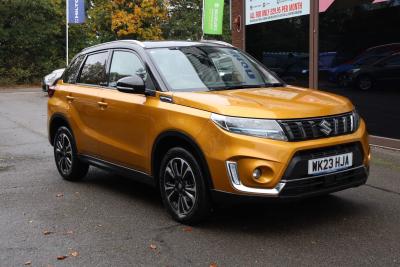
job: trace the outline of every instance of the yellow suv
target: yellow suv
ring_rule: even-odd
[[[205,217],[209,212],[213,202],[227,199],[298,198],[329,193],[365,184],[369,172],[369,146],[365,123],[359,116],[348,99],[329,93],[286,85],[277,77],[249,55],[227,44],[215,41],[189,42],[172,41],[144,42],[126,40],[107,43],[87,48],[75,56],[55,88],[49,90],[48,113],[49,140],[54,147],[55,162],[61,176],[68,180],[78,180],[85,176],[90,165],[125,173],[143,182],[159,187],[165,207],[175,220],[184,223],[193,223]]]

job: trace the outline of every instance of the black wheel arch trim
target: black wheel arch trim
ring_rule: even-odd
[[[181,138],[190,144],[194,149],[196,153],[195,157],[200,159],[200,165],[206,173],[206,186],[210,189],[214,188],[212,179],[208,164],[203,152],[198,144],[192,137],[185,133],[175,130],[168,130],[158,135],[153,144],[151,152],[151,171],[152,175],[157,181],[159,177],[155,177],[156,169],[155,171],[156,163],[156,156],[155,152],[157,148],[161,143],[163,139],[171,137],[176,138]]]
[[[54,113],[49,121],[48,130],[48,139],[51,145],[53,145],[53,140],[52,132],[51,131],[54,120],[59,119],[63,120],[66,124],[66,126],[70,131],[73,137],[74,138],[75,138],[74,135],[73,130],[71,126],[70,122],[66,116],[64,114],[60,113]]]

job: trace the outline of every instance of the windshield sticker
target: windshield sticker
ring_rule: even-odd
[[[248,78],[252,79],[256,79],[256,76],[253,71],[243,58],[234,50],[230,51],[230,52],[235,59],[240,63],[248,77]]]

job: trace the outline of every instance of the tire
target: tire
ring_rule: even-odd
[[[369,90],[373,88],[373,78],[368,75],[362,75],[358,77],[356,81],[356,85],[357,89],[365,91]]]
[[[72,134],[70,130],[67,127],[63,126],[58,129],[53,140],[54,154],[55,162],[59,173],[65,180],[72,181],[76,181],[80,180],[85,177],[89,169],[89,165],[80,161],[77,154],[76,144]]]
[[[349,81],[348,83],[347,78],[345,74],[339,74],[337,77],[337,82],[340,87],[347,88],[349,85]]]
[[[165,155],[161,163],[161,167],[159,177],[159,181],[161,196],[166,209],[173,219],[181,223],[191,225],[199,222],[204,219],[210,214],[211,208],[211,203],[208,190],[205,181],[205,172],[202,170],[198,161],[192,154],[183,148],[177,147],[169,150]]]

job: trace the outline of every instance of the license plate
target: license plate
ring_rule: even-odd
[[[308,161],[308,173],[309,175],[325,173],[333,172],[351,167],[353,164],[353,153],[346,153],[348,154],[344,154],[326,157],[322,158],[314,159]]]

